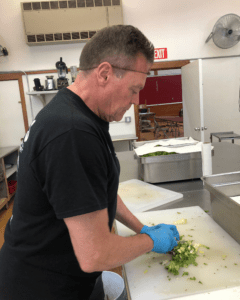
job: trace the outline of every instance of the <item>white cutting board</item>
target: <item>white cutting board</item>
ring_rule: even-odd
[[[137,179],[133,179],[120,183],[119,186],[118,193],[123,201],[130,211],[134,213],[138,212],[142,212],[153,208],[170,202],[175,201],[183,197],[181,193],[174,192],[142,181]]]
[[[188,220],[187,224],[181,225],[177,225],[180,235],[185,235],[185,240],[194,240],[194,242],[203,244],[211,248],[210,249],[200,248],[205,254],[200,253],[196,260],[199,266],[191,265],[187,268],[180,269],[180,274],[175,276],[167,271],[160,263],[171,259],[171,255],[167,254],[158,254],[153,252],[145,254],[126,264],[125,265],[127,280],[132,300],[144,300],[149,299],[153,300],[172,299],[202,293],[214,291],[227,288],[240,286],[240,245],[227,233],[207,214],[199,206],[194,207],[180,208],[174,209],[140,213],[135,214],[142,223],[148,225],[162,223],[171,224],[175,221],[184,218]],[[134,232],[117,221],[117,230],[119,235],[124,236],[130,236]],[[189,276],[181,277],[184,271],[189,272]],[[196,276],[196,281],[189,280],[188,278]],[[199,281],[204,283],[200,285]],[[231,298],[235,300],[240,298]]]

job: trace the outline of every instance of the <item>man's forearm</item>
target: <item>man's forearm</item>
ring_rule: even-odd
[[[141,229],[142,229],[143,225],[129,210],[125,205],[122,200],[120,196],[118,194],[117,205],[116,220],[117,220],[123,224],[137,233],[140,233]]]

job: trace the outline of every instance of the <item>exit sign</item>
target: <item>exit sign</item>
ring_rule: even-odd
[[[154,51],[155,55],[154,56],[154,60],[166,59],[168,58],[167,53],[167,48],[155,48]]]

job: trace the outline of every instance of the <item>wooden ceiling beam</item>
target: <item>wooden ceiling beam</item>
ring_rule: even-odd
[[[190,60],[183,60],[181,61],[171,61],[155,62],[153,65],[151,69],[151,71],[161,70],[178,69],[182,69],[180,68],[190,63]]]

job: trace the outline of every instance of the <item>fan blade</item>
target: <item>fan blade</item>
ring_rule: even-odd
[[[237,15],[233,14],[229,14],[221,17],[216,23],[213,29],[213,42],[220,48],[225,49],[230,48],[237,44],[240,38],[239,39],[240,27],[240,17]]]
[[[205,42],[206,43],[212,38],[213,34],[213,33],[212,31]]]
[[[233,36],[228,34],[226,29],[224,29],[216,31],[214,35],[213,36],[213,41],[217,47],[224,49],[230,48],[237,44],[238,42],[238,40]]]

